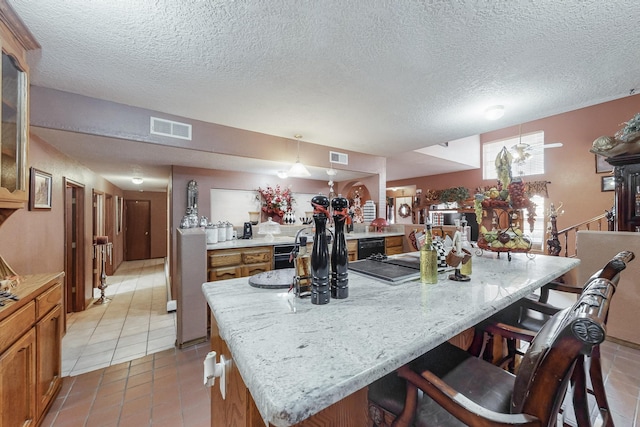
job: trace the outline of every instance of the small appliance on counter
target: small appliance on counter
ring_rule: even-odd
[[[252,239],[252,223],[250,222],[244,222],[242,239]]]

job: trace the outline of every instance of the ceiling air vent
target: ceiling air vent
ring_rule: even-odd
[[[152,134],[165,136],[175,138],[188,140],[192,140],[192,125],[153,117],[151,117],[150,126],[150,133]]]
[[[330,162],[339,164],[348,165],[348,154],[330,151]]]

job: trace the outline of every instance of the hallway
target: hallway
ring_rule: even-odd
[[[163,258],[157,259],[123,262],[113,276],[108,276],[105,294],[111,301],[103,305],[91,304],[85,311],[67,314],[67,332],[63,339],[62,376],[74,376],[138,358],[174,347],[176,336],[175,312],[166,313],[167,293]],[[93,290],[96,297],[100,295],[98,288]]]

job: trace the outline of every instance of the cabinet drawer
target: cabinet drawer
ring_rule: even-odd
[[[55,285],[41,295],[36,298],[36,305],[37,317],[38,319],[42,317],[54,307],[62,302],[62,287],[59,281]]]
[[[242,277],[246,277],[254,275],[263,272],[271,270],[271,262],[265,263],[259,263],[248,265],[242,266]]]
[[[209,267],[217,267],[237,265],[241,263],[242,257],[241,252],[237,251],[214,251],[209,254]]]
[[[400,248],[403,244],[403,237],[405,236],[392,236],[390,237],[386,237],[385,240],[385,244],[387,248],[396,246],[400,246]]]
[[[242,262],[243,264],[266,263],[264,262],[270,263],[271,259],[271,251],[258,250],[260,251],[247,251],[242,254]]]
[[[385,252],[386,252],[386,255],[392,255],[404,253],[402,247],[396,246],[392,246],[394,247],[388,247]]]
[[[208,270],[208,281],[214,281],[230,279],[241,277],[242,272],[239,266],[233,267],[225,267]]]
[[[34,301],[30,301],[29,303],[5,319],[0,324],[0,353],[10,346],[14,342],[28,330],[30,329],[35,322],[36,316],[36,305]]]

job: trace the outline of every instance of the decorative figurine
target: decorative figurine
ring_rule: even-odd
[[[449,276],[449,280],[460,281],[469,281],[470,277],[461,273],[460,266],[471,259],[472,255],[470,251],[462,247],[462,232],[460,220],[455,220],[456,230],[454,236],[451,250],[447,256],[447,264],[455,268],[455,273]]]

